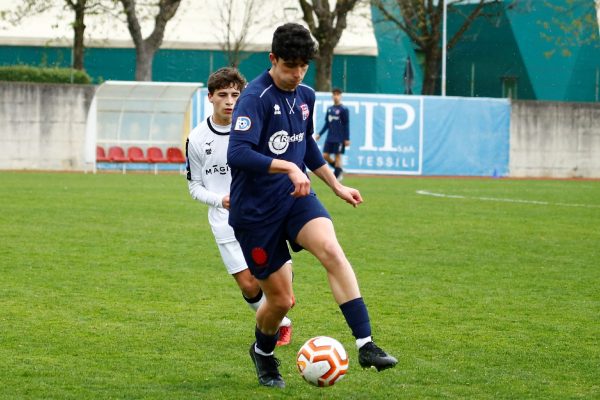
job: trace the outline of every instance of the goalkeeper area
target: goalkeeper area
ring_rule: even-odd
[[[296,306],[290,312],[295,330],[291,345],[276,349],[287,388],[281,392],[259,387],[247,349],[254,338],[254,317],[224,268],[207,221],[206,207],[190,199],[185,177],[174,174],[93,174],[0,172],[0,361],[0,399],[243,399],[260,397],[306,399],[429,399],[433,398],[524,399],[600,398],[600,260],[600,180],[530,180],[522,179],[346,176],[344,183],[360,190],[365,202],[355,209],[338,199],[317,179],[312,179],[315,190],[334,218],[337,235],[357,274],[371,316],[375,341],[400,360],[396,368],[379,373],[359,368],[354,340],[329,290],[324,270],[309,253],[297,253],[294,260]],[[346,347],[350,361],[347,376],[334,387],[325,390],[306,385],[295,367],[296,352],[306,340],[319,334],[334,337]]]

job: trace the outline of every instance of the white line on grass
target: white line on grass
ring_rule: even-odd
[[[417,190],[416,193],[422,195],[437,197],[459,199],[472,199],[486,201],[506,202],[511,203],[533,204],[538,205],[549,205],[558,206],[573,207],[596,208],[600,208],[600,205],[581,204],[563,203],[554,203],[543,201],[528,200],[514,199],[503,198],[481,197],[473,197],[458,195],[453,195],[440,193],[436,193],[423,190]]]

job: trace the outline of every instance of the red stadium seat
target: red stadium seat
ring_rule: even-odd
[[[182,152],[180,148],[175,147],[171,147],[167,149],[166,156],[170,163],[185,163],[186,161],[185,157],[184,157]]]
[[[157,147],[149,147],[147,150],[147,159],[152,163],[165,163],[169,162],[168,159],[163,156],[163,153],[161,149]]]
[[[99,162],[108,162],[111,160],[106,156],[105,149],[101,146],[97,146],[96,153],[96,161]]]
[[[114,147],[110,147],[108,153],[108,157],[111,162],[117,162],[124,163],[129,161],[129,159],[125,156],[124,149],[119,146],[112,146]]]
[[[147,163],[148,159],[144,156],[143,150],[139,147],[135,146],[131,146],[133,147],[128,148],[127,155],[130,162],[139,163]]]

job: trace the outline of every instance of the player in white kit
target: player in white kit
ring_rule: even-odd
[[[208,219],[223,261],[229,274],[233,276],[249,306],[256,312],[265,298],[255,278],[249,271],[240,246],[228,221],[229,213],[229,197],[231,174],[227,161],[227,154],[233,109],[236,102],[246,84],[244,77],[235,68],[222,68],[210,75],[207,83],[209,100],[213,106],[213,114],[190,132],[186,145],[188,187],[192,198],[209,206]],[[280,325],[278,345],[288,344],[291,339],[291,321],[286,316]]]

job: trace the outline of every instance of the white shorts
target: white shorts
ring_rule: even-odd
[[[237,241],[230,241],[232,242],[221,243],[217,243],[223,262],[229,274],[233,275],[242,271],[248,268],[245,260],[243,254],[241,247]]]

